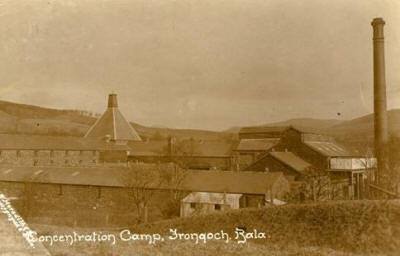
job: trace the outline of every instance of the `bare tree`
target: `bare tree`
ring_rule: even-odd
[[[326,170],[322,170],[314,167],[310,167],[303,172],[302,179],[296,183],[292,191],[285,196],[285,199],[290,202],[303,202],[312,201],[316,202],[319,201],[323,201],[331,199],[336,196],[338,192],[334,185],[332,186],[330,178]]]
[[[123,182],[127,190],[127,194],[132,201],[136,208],[138,215],[138,223],[147,222],[148,218],[148,207],[150,203],[153,198],[157,188],[161,188],[163,182],[160,175],[160,169],[158,165],[152,164],[148,164],[139,163],[135,164],[132,164],[127,172],[123,177]]]
[[[166,202],[166,204],[162,205],[160,209],[164,217],[168,218],[175,217],[179,216],[180,212],[180,207],[181,201],[188,193],[182,190],[182,186],[185,179],[188,173],[188,169],[181,168],[178,164],[171,163],[166,171],[162,171],[162,179],[168,187],[168,196]]]
[[[326,170],[322,170],[314,167],[310,167],[305,170],[305,190],[309,196],[313,201],[322,201],[326,200],[330,198],[331,188],[331,183],[330,178]]]

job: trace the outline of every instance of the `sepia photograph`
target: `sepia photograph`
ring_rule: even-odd
[[[400,0],[33,0],[0,0],[0,256],[275,256],[400,256]]]

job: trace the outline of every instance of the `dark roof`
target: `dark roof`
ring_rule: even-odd
[[[94,139],[87,139],[79,137],[52,136],[32,135],[22,135],[4,134],[0,134],[0,150],[5,150],[9,149],[14,150],[127,150],[130,148],[124,145],[116,145],[113,143],[107,143],[106,141]]]
[[[124,117],[121,113],[117,107],[116,98],[116,94],[111,94],[109,100],[109,106],[104,113],[95,123],[88,131],[85,136],[89,138],[103,138],[110,135],[110,139],[114,140],[135,141],[140,141],[141,139],[137,132],[135,130]]]
[[[314,128],[295,125],[289,125],[287,126],[258,126],[244,127],[240,129],[239,134],[265,134],[278,135],[282,134],[288,130],[291,129],[303,134],[321,134],[320,130]]]
[[[124,180],[129,170],[128,167],[111,168],[103,167],[82,168],[68,167],[14,167],[0,166],[0,181],[25,182],[50,183],[57,184],[82,185],[113,187],[126,187]],[[246,194],[265,194],[268,190],[275,182],[284,177],[282,173],[241,172],[221,171],[187,171],[181,184],[177,189],[189,191],[210,192],[243,193]],[[170,189],[171,185],[165,184],[161,184],[156,177],[148,187],[155,189]],[[158,173],[157,178],[169,171],[165,170],[160,171],[154,170],[153,173]],[[143,169],[147,174],[150,171]]]
[[[229,157],[232,153],[233,147],[233,143],[229,142],[214,140],[194,140],[194,148],[191,156],[195,156],[208,157],[206,156],[215,157]],[[137,156],[160,156],[168,154],[168,140],[155,141],[150,140],[148,141],[133,141],[128,144],[131,148],[130,155]],[[179,155],[183,155],[191,150],[188,146],[188,148],[183,147],[180,151],[175,154]]]
[[[167,140],[161,140],[153,141],[149,140],[151,141],[132,141],[128,143],[129,147],[131,148],[130,153],[130,155],[139,156],[161,156],[166,154],[167,152],[167,148],[168,144]]]
[[[285,164],[290,167],[299,172],[303,172],[304,171],[309,167],[312,165],[302,159],[291,152],[270,152],[269,154],[276,159],[281,162]]]
[[[198,151],[200,156],[219,156],[224,157],[232,155],[232,152],[234,145],[232,142],[223,141],[215,140],[202,140],[198,142]]]
[[[251,172],[246,172],[216,171],[194,171],[196,172],[190,173],[184,181],[182,187],[188,190],[194,191],[209,192],[243,193],[244,194],[265,194],[273,185],[276,182],[281,178],[284,178],[283,174],[279,172],[273,173]]]
[[[274,146],[279,142],[279,139],[272,138],[268,138],[266,139],[241,139],[236,149],[236,150],[241,151],[266,151],[270,149]]]

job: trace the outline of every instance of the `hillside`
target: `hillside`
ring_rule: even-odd
[[[325,134],[333,136],[339,141],[351,147],[358,148],[373,144],[374,118],[373,114],[369,114],[361,117],[346,121],[342,121],[333,119],[323,120],[325,119],[316,119],[308,118],[292,119],[285,121],[273,123],[268,123],[260,126],[291,126],[311,132]],[[400,136],[400,109],[388,110],[388,120],[389,132],[391,135]],[[235,132],[239,132],[240,127],[232,127],[226,131]]]
[[[136,231],[166,233],[171,227],[186,232],[216,232],[220,230],[232,231],[237,227],[244,227],[249,232],[256,230],[267,232],[269,238],[257,241],[262,244],[273,244],[282,248],[292,245],[297,245],[301,247],[321,247],[356,253],[398,253],[397,249],[400,244],[400,201],[344,201],[342,202],[330,202],[315,204],[293,205],[260,209],[250,209],[234,210],[230,212],[165,221],[140,226],[135,228]]]
[[[0,101],[0,133],[50,134],[55,135],[83,136],[90,126],[95,122],[96,118],[83,111],[75,110],[58,110],[23,104],[19,104],[5,101]],[[291,125],[295,127],[301,128],[318,133],[329,134],[348,144],[360,144],[371,143],[373,138],[373,114],[369,114],[361,117],[346,121],[342,121],[334,119],[320,119],[304,118],[292,119],[280,122],[266,124],[261,126],[287,126]],[[240,127],[233,127],[223,132],[189,129],[177,129],[150,127],[144,126],[137,123],[131,122],[132,125],[143,138],[163,139],[169,136],[174,136],[178,138],[188,138],[192,137],[200,139],[208,139],[212,140],[221,139],[231,139],[240,129]],[[400,109],[388,110],[389,131],[393,134],[400,136]]]
[[[339,124],[343,122],[342,121],[335,119],[323,119],[303,118],[300,118],[296,119],[292,119],[285,121],[268,124],[265,125],[268,126],[292,126],[302,128],[311,128],[314,130],[319,131],[323,131],[330,128],[331,127]]]
[[[41,107],[4,101],[0,101],[0,133],[12,133],[35,134],[65,135],[70,136],[83,136],[89,128],[97,119],[84,111],[74,110],[60,110]],[[212,139],[212,140],[230,137],[230,133],[225,133],[201,130],[187,129],[174,129],[149,127],[131,122],[131,124],[137,131],[142,138],[154,138],[159,139],[171,136],[188,138],[192,137],[202,139]]]
[[[363,116],[359,118],[353,119],[349,121],[345,121],[330,127],[326,130],[330,133],[339,136],[346,136],[373,137],[374,122],[374,118],[373,114],[368,114],[370,115]],[[394,109],[388,111],[388,121],[389,131],[391,134],[400,135],[400,109]]]
[[[398,249],[400,245],[400,201],[345,201],[341,202],[330,202],[315,204],[289,205],[276,207],[233,210],[219,213],[163,221],[145,224],[128,228],[136,234],[161,234],[166,240],[155,245],[150,245],[145,242],[136,241],[124,242],[118,241],[118,247],[107,244],[95,247],[83,243],[72,246],[63,246],[59,244],[51,246],[44,245],[53,253],[59,255],[106,255],[110,254],[123,255],[132,255],[136,252],[140,255],[260,255],[297,255],[301,256],[344,255],[350,256],[363,255],[398,255]],[[181,233],[227,232],[231,238],[229,242],[213,240],[197,244],[192,240],[170,240],[170,229],[176,229]],[[245,244],[239,244],[234,232],[236,227],[244,228],[249,232],[254,232],[254,228],[259,232],[265,232],[267,238],[249,239]],[[50,234],[55,233],[77,231],[77,229],[66,228],[62,231],[58,228],[36,226],[36,230],[40,233]],[[117,230],[107,230],[117,235],[128,227]],[[88,231],[78,230],[81,234]]]

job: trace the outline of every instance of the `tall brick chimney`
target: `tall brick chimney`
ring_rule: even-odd
[[[108,108],[117,108],[118,106],[117,98],[117,94],[113,93],[111,93],[110,95],[109,93],[108,104]]]
[[[384,39],[384,27],[385,23],[382,18],[374,18],[371,24],[373,27],[373,62],[374,84],[374,119],[375,153],[378,163],[378,172],[376,176],[376,182],[380,184],[380,179],[382,172],[387,166],[386,161],[387,163],[385,152],[385,146],[388,141],[387,107],[386,102],[386,92],[385,69]]]

